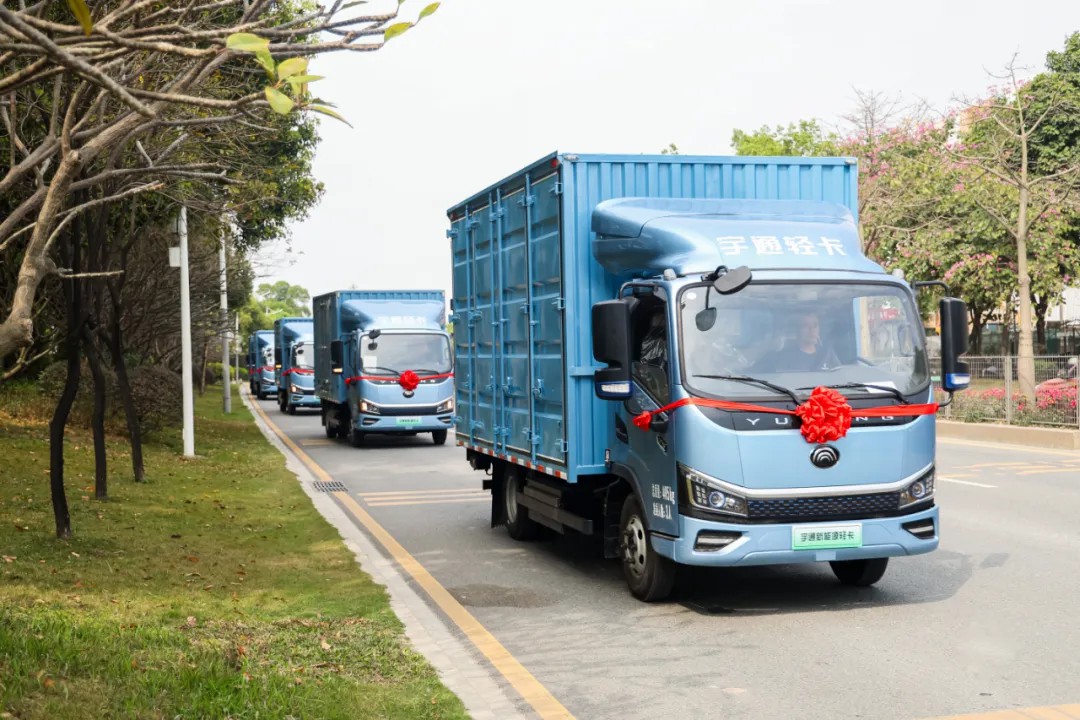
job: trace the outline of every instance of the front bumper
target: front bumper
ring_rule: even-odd
[[[272,394],[277,393],[279,389],[275,381],[271,380],[260,380],[259,386],[262,392]]]
[[[354,424],[354,428],[363,432],[378,433],[406,433],[429,432],[440,430],[449,430],[453,424],[453,411],[438,415],[414,416],[381,416],[362,413]]]
[[[321,407],[320,399],[315,395],[313,391],[309,394],[303,394],[290,391],[287,396],[289,405],[300,407]]]
[[[746,566],[852,560],[915,555],[933,551],[938,547],[940,531],[937,506],[918,512],[901,516],[849,521],[762,524],[746,524],[705,521],[681,515],[681,535],[678,539],[653,534],[652,545],[656,552],[681,564],[699,566]],[[862,525],[862,547],[836,549],[792,550],[792,533],[794,527],[804,528],[857,525]],[[742,533],[741,538],[718,550],[694,549],[701,531]],[[905,524],[928,519],[934,522],[934,537],[927,539],[920,539],[904,528]]]

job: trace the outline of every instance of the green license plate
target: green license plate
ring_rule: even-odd
[[[862,525],[857,523],[852,525],[824,526],[797,526],[792,528],[792,550],[816,550],[823,549],[856,548],[862,547]]]
[[[417,417],[398,417],[395,423],[399,426],[409,426],[421,424],[421,418]]]

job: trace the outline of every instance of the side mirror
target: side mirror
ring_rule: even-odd
[[[330,345],[331,371],[335,374],[343,374],[343,342],[339,340],[333,340]]]
[[[956,298],[946,297],[941,299],[939,306],[941,325],[941,376],[942,388],[949,393],[968,388],[970,382],[970,372],[968,364],[959,359],[968,349],[968,320],[965,302]]]
[[[729,269],[722,273],[718,267],[717,276],[712,282],[712,286],[716,291],[722,295],[734,294],[740,291],[750,283],[752,279],[752,273],[749,267],[745,266],[741,266],[735,268]]]
[[[593,354],[596,360],[608,366],[597,370],[594,377],[594,389],[597,397],[601,399],[622,400],[632,396],[631,377],[630,304],[622,299],[596,303],[592,308]]]
[[[282,350],[279,348],[275,348],[274,353],[274,361],[276,370],[282,368]]]

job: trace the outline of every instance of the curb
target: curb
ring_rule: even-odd
[[[404,626],[405,634],[415,651],[421,654],[435,669],[441,682],[460,699],[472,720],[515,720],[527,718],[492,676],[492,672],[473,655],[471,648],[449,630],[440,617],[413,588],[391,559],[385,557],[368,537],[330,496],[313,490],[316,479],[311,472],[273,432],[254,408],[249,394],[244,389],[239,394],[267,441],[285,457],[287,469],[295,475],[302,489],[325,520],[338,530],[346,547],[354,554],[359,568],[386,590],[392,610]]]
[[[1072,430],[1056,428],[1045,428],[984,423],[967,423],[940,419],[936,422],[938,437],[1001,444],[1007,444],[1041,448],[1068,450],[1080,450],[1080,430]]]

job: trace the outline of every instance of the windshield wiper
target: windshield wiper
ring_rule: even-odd
[[[437,370],[429,368],[415,368],[414,371],[419,374],[424,373],[428,373],[433,375],[437,375],[445,373],[446,371]]]
[[[779,385],[760,379],[743,375],[707,375],[695,375],[692,377],[720,380],[724,380],[756,384],[774,391],[774,392],[788,396],[796,406],[800,402],[794,391]]]
[[[903,404],[910,404],[901,392],[895,388],[883,385],[879,385],[870,383],[852,382],[835,384],[823,386],[832,389],[865,389],[882,391],[891,395],[898,399]],[[802,387],[796,389],[800,390],[812,390],[814,386],[812,387]]]

